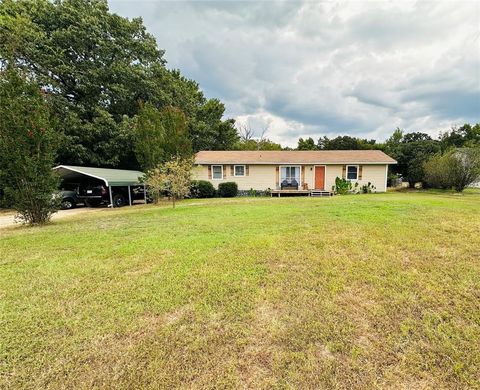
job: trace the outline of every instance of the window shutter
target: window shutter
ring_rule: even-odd
[[[230,166],[231,170],[230,168],[231,176],[234,176],[234,165],[232,165]]]
[[[225,180],[226,176],[227,165],[223,165],[223,177]]]
[[[276,186],[278,189],[279,185],[279,168],[277,165],[276,170]]]
[[[342,178],[345,179],[346,179],[346,165],[343,165],[342,172]]]
[[[211,165],[208,165],[208,179],[212,179],[212,169]]]
[[[361,164],[359,167],[358,176],[358,180],[362,180],[362,175],[363,167]]]
[[[245,175],[248,176],[249,176],[249,165],[245,165]]]
[[[300,185],[304,184],[305,182],[305,167],[303,164],[301,167],[301,181]]]

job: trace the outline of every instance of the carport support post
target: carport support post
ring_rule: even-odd
[[[113,202],[112,192],[111,185],[108,186],[109,190],[109,193],[111,204],[112,209],[114,207]]]
[[[146,189],[145,183],[143,186],[144,192],[144,198],[145,204],[147,204],[147,200]]]
[[[129,203],[130,207],[132,205],[131,194],[131,189],[129,184],[128,189]]]

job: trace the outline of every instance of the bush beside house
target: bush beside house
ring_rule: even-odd
[[[216,195],[216,191],[214,187],[210,182],[203,180],[195,180],[191,182],[190,191],[190,196],[193,198],[212,198]]]
[[[223,182],[225,183],[220,183],[218,187],[218,195],[221,197],[233,197],[237,196],[238,192],[238,187],[237,183],[233,182]]]

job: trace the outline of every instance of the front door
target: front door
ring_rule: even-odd
[[[315,166],[315,189],[317,189],[324,190],[325,182],[325,166]]]

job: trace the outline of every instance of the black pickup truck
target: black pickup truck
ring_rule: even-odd
[[[103,204],[110,205],[110,199],[109,188],[101,181],[90,180],[79,184],[77,199],[84,202],[87,207],[97,207]],[[118,187],[112,187],[112,198],[113,207],[120,207],[129,204],[128,186],[120,186]],[[144,191],[143,186],[131,186],[130,189],[132,202],[139,199],[144,200]],[[147,201],[149,201],[148,192],[147,194]]]

